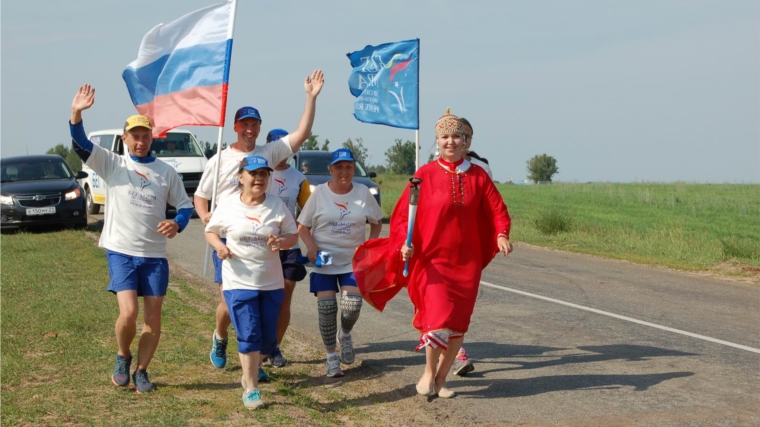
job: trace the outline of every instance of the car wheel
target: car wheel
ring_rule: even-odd
[[[100,210],[100,206],[94,203],[93,197],[89,187],[85,190],[86,194],[86,199],[87,213],[90,214],[99,214]],[[85,220],[85,224],[86,226],[86,222]]]

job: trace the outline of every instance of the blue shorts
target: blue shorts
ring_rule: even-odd
[[[238,351],[242,353],[259,352],[266,354],[272,353],[277,344],[277,329],[280,311],[284,297],[284,289],[279,289],[270,291],[248,290],[235,289],[222,291],[227,305],[231,321],[235,329],[238,342]]]
[[[214,283],[220,284],[223,283],[222,276],[222,266],[223,260],[219,259],[217,255],[217,251],[213,248],[212,257],[214,268]],[[226,238],[221,238],[221,241],[226,245]]]
[[[107,249],[106,253],[109,269],[110,282],[107,290],[114,293],[131,290],[137,291],[137,296],[166,296],[169,280],[169,270],[167,258],[149,258],[132,256],[113,251]]]
[[[340,274],[325,274],[314,272],[310,272],[310,291],[316,295],[317,292],[328,291],[340,292],[339,286],[358,286],[353,272]]]
[[[300,248],[294,248],[296,249],[281,250],[279,255],[283,271],[284,278],[295,282],[302,281],[306,276],[306,269],[303,265],[298,263],[298,258],[301,254]]]

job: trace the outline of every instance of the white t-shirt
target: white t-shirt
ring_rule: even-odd
[[[195,194],[207,200],[211,200],[213,195],[213,187],[215,167],[221,157],[221,163],[219,169],[219,178],[217,192],[217,204],[228,196],[239,193],[238,182],[238,174],[241,161],[246,157],[253,154],[266,158],[272,168],[280,162],[293,154],[288,135],[278,141],[263,145],[256,145],[253,152],[243,152],[229,147],[222,150],[220,154],[212,157],[207,163]]]
[[[299,203],[299,199],[303,199],[302,191],[305,193],[311,193],[308,187],[308,182],[304,174],[292,167],[282,170],[274,170],[270,177],[267,193],[272,194],[280,198],[286,205],[288,209],[295,218],[296,207]],[[308,199],[308,194],[304,196]],[[306,187],[302,187],[305,183]]]
[[[270,234],[277,236],[297,233],[296,223],[284,204],[279,198],[268,195],[263,203],[257,206],[248,206],[241,202],[239,197],[229,197],[220,201],[218,208],[214,211],[205,231],[215,233],[227,239],[226,244],[233,256],[223,261],[222,266],[223,290],[243,289],[252,290],[276,290],[284,287],[283,274],[278,251],[274,251],[266,244]]]
[[[470,162],[475,165],[479,166],[485,170],[492,181],[493,180],[492,171],[491,173],[490,167],[486,163],[481,161],[474,157],[470,157]]]
[[[158,224],[166,219],[165,213],[168,203],[178,209],[193,208],[192,200],[187,195],[182,181],[174,168],[159,159],[149,163],[140,163],[132,159],[128,154],[120,155],[93,144],[92,152],[85,163],[107,183],[106,190],[105,224],[100,237],[99,246],[116,252],[139,257],[166,258],[166,237],[157,231]]]
[[[353,189],[348,193],[343,195],[335,194],[328,186],[328,182],[317,186],[299,215],[298,222],[306,227],[310,227],[313,238],[321,250],[331,253],[333,257],[332,264],[313,270],[323,274],[339,274],[352,272],[352,258],[357,247],[365,241],[365,225],[367,221],[373,224],[379,223],[383,217],[382,211],[376,200],[369,191],[368,187],[359,183],[353,183]]]

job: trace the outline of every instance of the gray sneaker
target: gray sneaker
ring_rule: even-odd
[[[470,372],[475,370],[473,363],[469,359],[467,354],[463,347],[461,348],[456,357],[453,363],[452,368],[455,375],[462,376],[466,376]]]
[[[286,366],[288,362],[286,358],[282,354],[278,346],[269,356],[269,361],[270,359],[271,366],[279,368]]]
[[[350,334],[342,338],[340,336],[340,330],[337,335],[337,339],[340,344],[340,361],[345,364],[353,364],[355,360],[355,354],[352,339],[352,335]]]
[[[343,371],[341,370],[339,357],[336,355],[327,358],[327,371],[326,376],[330,378],[344,377]]]
[[[130,380],[130,368],[132,357],[126,357],[116,354],[116,361],[114,371],[111,379],[113,384],[120,387],[125,387],[129,384]]]
[[[148,373],[143,369],[139,369],[134,372],[133,376],[133,380],[136,388],[137,393],[145,393],[150,392],[155,390],[155,385],[149,380]]]

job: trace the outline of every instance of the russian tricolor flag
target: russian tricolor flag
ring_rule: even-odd
[[[139,113],[151,118],[154,136],[163,136],[168,131],[180,126],[224,126],[234,19],[234,3],[230,0],[223,4],[213,5],[187,14],[169,24],[159,24],[146,34],[141,43],[137,59],[128,65],[122,75],[125,81],[132,100]]]

